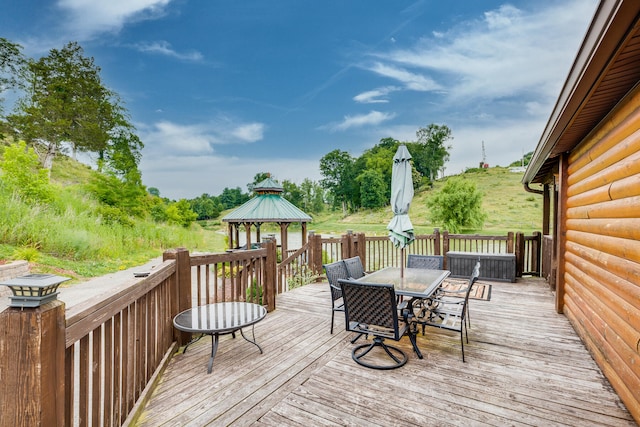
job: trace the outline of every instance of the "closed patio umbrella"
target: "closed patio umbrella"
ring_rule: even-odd
[[[389,231],[389,237],[396,247],[401,248],[401,277],[404,273],[404,248],[414,240],[414,235],[413,226],[408,215],[409,208],[414,194],[412,178],[412,170],[410,161],[411,156],[405,145],[400,145],[394,155],[393,160],[390,203],[394,215],[387,227]]]

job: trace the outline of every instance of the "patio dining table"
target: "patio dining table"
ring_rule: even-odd
[[[369,274],[359,279],[362,282],[369,282],[393,284],[397,295],[420,299],[425,299],[430,297],[450,274],[449,270],[440,270],[416,268],[404,268],[404,273],[401,278],[401,272],[399,267],[387,267]]]
[[[361,277],[357,281],[365,283],[378,283],[393,284],[396,295],[410,298],[407,302],[407,308],[409,313],[413,314],[413,304],[415,300],[421,300],[430,298],[450,274],[449,270],[440,270],[416,268],[404,268],[402,275],[400,267],[387,267]],[[422,355],[418,348],[416,343],[412,340],[416,352],[421,359]]]

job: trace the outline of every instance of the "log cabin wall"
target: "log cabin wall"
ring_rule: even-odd
[[[640,91],[636,86],[617,106],[569,155],[566,208],[566,250],[564,258],[564,312],[631,413],[638,419],[640,412],[640,173]]]

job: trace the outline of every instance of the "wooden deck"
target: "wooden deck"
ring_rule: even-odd
[[[344,317],[336,313],[336,334],[329,334],[330,302],[327,283],[313,284],[278,296],[277,308],[255,327],[256,337],[265,354],[241,338],[222,337],[211,376],[205,371],[212,342],[208,337],[190,346],[186,354],[179,353],[171,361],[137,423],[142,426],[255,425],[259,426],[312,425],[400,426],[409,425],[513,425],[632,426],[636,424],[584,347],[565,317],[554,313],[553,296],[545,282],[539,279],[521,279],[516,283],[493,282],[491,301],[471,301],[470,343],[465,346],[466,364],[461,359],[458,333],[428,329],[426,336],[418,335],[418,343],[425,357],[421,360],[416,357],[406,336],[399,344],[410,357],[405,367],[391,371],[380,371],[364,368],[352,361],[350,335],[343,330]]]

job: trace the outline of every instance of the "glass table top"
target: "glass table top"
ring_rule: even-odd
[[[267,311],[263,306],[257,304],[242,302],[224,302],[195,307],[184,311],[178,314],[173,320],[174,326],[178,329],[186,332],[209,333],[209,334],[231,332],[247,326],[253,325],[263,319],[266,315]]]

